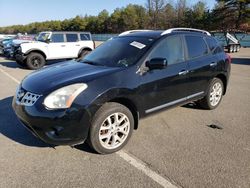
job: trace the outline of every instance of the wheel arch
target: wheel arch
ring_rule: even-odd
[[[134,118],[134,128],[135,130],[138,129],[139,121],[139,113],[136,106],[133,101],[127,98],[121,97],[117,98],[115,98],[109,101],[110,102],[115,102],[123,105],[127,107],[131,112]]]
[[[223,83],[224,89],[223,95],[227,94],[226,93],[227,87],[227,77],[223,74],[219,74],[215,76],[215,77],[220,79]]]
[[[82,51],[87,50],[85,51],[90,51],[94,50],[89,47],[83,47],[79,50],[78,55],[79,56],[80,55]]]
[[[30,53],[38,53],[42,55],[45,59],[46,61],[47,57],[47,56],[42,50],[38,49],[32,49],[30,50],[25,53],[27,57]]]

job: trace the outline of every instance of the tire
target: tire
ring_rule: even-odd
[[[239,52],[240,50],[240,45],[237,45],[236,51]]]
[[[233,53],[233,45],[230,45],[228,49],[229,54],[230,53]]]
[[[205,109],[212,110],[218,107],[222,99],[224,90],[224,86],[222,81],[218,78],[215,78],[210,82],[207,95],[202,99],[199,101],[198,102],[199,106],[200,106]],[[218,91],[213,91],[216,90]],[[217,93],[212,93],[215,92]]]
[[[237,52],[237,45],[234,45],[233,48],[233,52]]]
[[[108,154],[113,153],[119,150],[125,146],[130,138],[132,134],[134,127],[134,119],[132,114],[130,110],[126,107],[118,103],[111,102],[103,105],[96,113],[93,119],[89,134],[88,142],[90,146],[98,153],[103,154]],[[116,124],[115,121],[116,117],[119,120],[123,119],[122,121]],[[120,128],[124,125],[123,129]]]
[[[86,50],[82,50],[80,54],[79,55],[78,60],[80,60],[92,51]]]
[[[35,52],[31,53],[27,56],[27,58],[26,63],[28,68],[32,70],[36,70],[42,68],[45,64],[45,60],[44,56],[39,53],[33,53]]]

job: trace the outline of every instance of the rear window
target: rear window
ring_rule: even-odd
[[[81,41],[87,40],[91,40],[90,37],[90,35],[88,34],[80,34],[80,37]]]
[[[188,51],[189,59],[191,59],[203,56],[207,54],[208,54],[208,49],[206,44],[202,37],[196,36],[185,36]]]
[[[78,35],[76,34],[66,34],[67,43],[68,42],[77,42],[78,40]]]

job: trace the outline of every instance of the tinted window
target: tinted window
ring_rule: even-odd
[[[68,42],[77,42],[78,40],[78,35],[76,34],[66,34],[67,43]]]
[[[211,51],[213,52],[218,45],[217,44],[216,40],[212,38],[206,38],[206,41]]]
[[[51,38],[51,42],[57,43],[64,42],[64,35],[62,34],[52,34]]]
[[[90,35],[88,34],[80,34],[80,38],[82,41],[86,40],[90,40]]]
[[[186,39],[187,46],[189,57],[190,59],[202,56],[208,53],[207,45],[206,44],[202,37],[196,36],[187,36],[185,37]]]
[[[126,67],[133,64],[137,62],[142,55],[146,52],[153,42],[155,40],[141,37],[116,37],[111,40],[109,40],[104,43],[98,47],[92,52],[86,56],[84,58],[82,62],[93,64],[108,66],[117,67],[117,66]]]
[[[160,42],[157,46],[153,51],[151,55],[150,54],[150,59],[155,58],[166,58],[169,65],[184,61],[184,52],[181,38],[178,36],[170,36]]]
[[[218,45],[214,51],[215,55],[217,53],[220,53],[224,51],[222,47],[219,46]]]

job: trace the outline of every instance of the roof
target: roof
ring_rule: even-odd
[[[156,39],[161,37],[162,36],[173,33],[177,33],[184,34],[190,33],[198,35],[203,35],[210,36],[212,35],[208,32],[204,30],[195,29],[191,28],[170,28],[172,29],[164,30],[133,30],[124,32],[119,35],[120,36],[129,36],[144,37]]]
[[[154,30],[150,31],[145,31],[135,32],[129,33],[125,35],[121,35],[122,37],[125,36],[129,36],[144,37],[149,38],[156,39],[161,37],[161,33],[164,31],[161,30]]]

